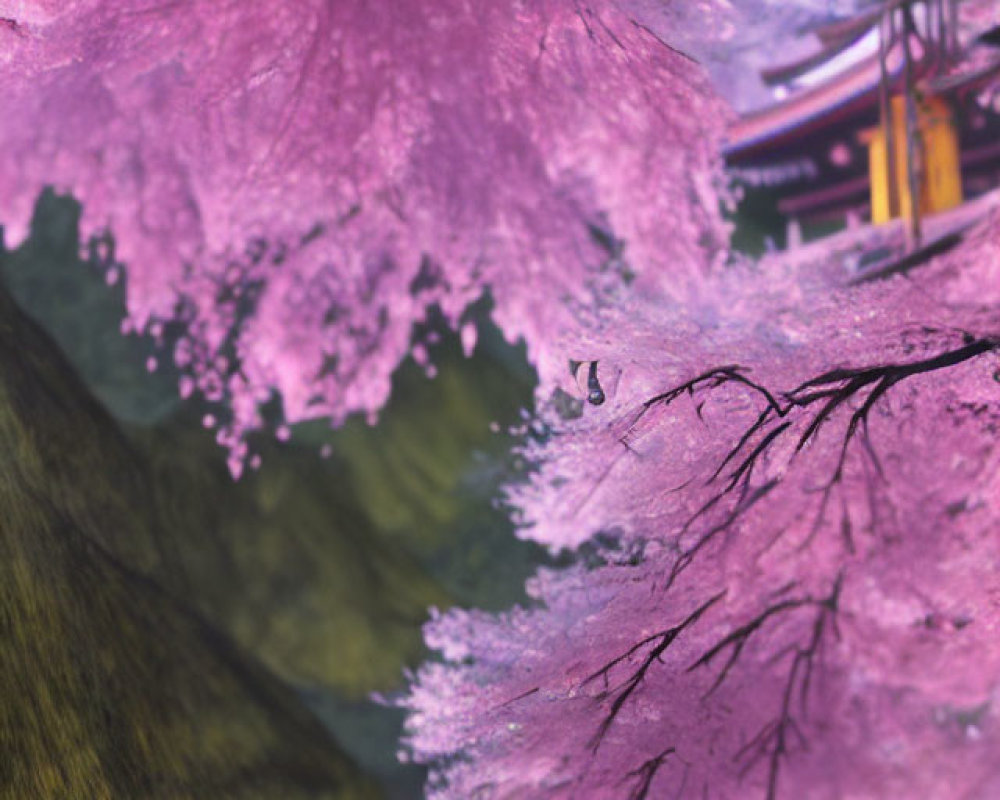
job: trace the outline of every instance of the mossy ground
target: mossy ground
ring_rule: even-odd
[[[424,658],[420,629],[429,605],[463,604],[500,608],[522,599],[522,582],[542,557],[538,549],[514,539],[506,515],[491,504],[500,483],[515,476],[508,434],[491,432],[490,422],[511,425],[531,399],[532,375],[521,355],[484,322],[476,356],[465,359],[453,335],[433,348],[440,375],[432,380],[410,361],[395,376],[393,398],[375,427],[355,419],[334,433],[321,423],[299,426],[288,444],[263,435],[253,442],[264,464],[234,484],[212,433],[202,428],[199,401],[178,402],[172,369],[147,373],[146,358],[157,354],[150,340],[119,334],[123,295],[80,255],[75,203],[47,192],[40,201],[31,239],[16,251],[3,254],[0,326],[0,508],[3,514],[0,613],[4,642],[0,656],[0,742],[12,761],[0,774],[2,790],[12,797],[224,797],[367,796],[376,790],[342,752],[355,754],[393,797],[419,796],[420,771],[392,765],[399,716],[367,702],[369,692],[399,689],[404,668]],[[333,457],[319,458],[322,444],[332,445]],[[50,335],[19,310],[26,308]],[[318,726],[306,705],[323,717]]]
[[[143,459],[89,394],[51,339],[19,311],[5,290],[0,293],[0,639],[0,750],[4,755],[0,794],[10,798],[229,797],[367,797],[376,792],[323,729],[299,704],[296,696],[203,618],[177,587],[188,577],[169,527],[161,524]]]

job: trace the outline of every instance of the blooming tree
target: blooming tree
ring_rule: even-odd
[[[529,485],[512,491],[524,517],[523,533],[558,549],[604,533],[603,541],[572,571],[540,573],[530,589],[539,606],[496,616],[455,610],[430,622],[426,637],[444,659],[421,668],[409,699],[412,755],[435,764],[434,797],[993,797],[1000,789],[996,700],[1000,684],[1000,652],[996,649],[1000,500],[1000,357],[1000,213],[996,209],[961,248],[908,276],[841,289],[830,284],[837,271],[828,263],[771,264],[769,269],[736,270],[687,307],[635,301],[608,323],[613,333],[593,337],[594,375],[614,381],[615,393],[569,422],[550,412],[552,432],[526,448],[541,464]]]
[[[172,357],[187,372],[181,388],[229,405],[219,440],[232,448],[234,472],[245,457],[242,433],[261,424],[258,406],[279,392],[287,421],[377,410],[387,395],[391,370],[412,348],[413,329],[435,304],[457,328],[468,305],[488,290],[505,334],[526,339],[549,405],[524,451],[538,467],[528,483],[509,490],[523,533],[557,550],[587,545],[575,568],[541,572],[529,587],[537,605],[498,616],[456,610],[433,619],[426,636],[443,657],[414,676],[408,752],[434,767],[431,794],[442,797],[940,797],[992,797],[1000,792],[996,711],[998,558],[997,354],[1000,349],[1000,221],[994,212],[958,249],[907,276],[851,288],[831,257],[710,271],[723,252],[716,149],[726,115],[692,58],[668,45],[646,18],[604,0],[394,2],[292,0],[263,4],[185,0],[168,4],[0,0],[0,72],[5,92],[0,131],[0,216],[13,240],[22,238],[32,202],[45,183],[76,192],[111,280],[128,279],[129,330],[185,326]]]
[[[286,422],[326,416],[336,424],[352,411],[375,413],[388,396],[390,373],[411,348],[414,327],[435,304],[454,327],[462,325],[464,310],[488,289],[495,303],[494,317],[511,341],[523,336],[545,384],[563,374],[564,356],[551,342],[574,323],[576,310],[621,281],[621,271],[608,267],[623,251],[641,268],[637,283],[683,290],[700,279],[725,240],[716,183],[717,144],[727,112],[708,90],[698,64],[606,0],[392,2],[293,0],[260,4],[194,0],[165,4],[113,3],[85,0],[58,4],[9,0],[0,4],[5,115],[0,122],[0,216],[14,241],[23,237],[33,199],[46,183],[72,190],[83,203],[83,232],[114,234],[102,244],[110,281],[127,274],[128,328],[162,333],[165,322],[180,321],[187,327],[172,356],[187,373],[180,388],[228,404],[221,438],[241,461],[243,431],[261,425],[258,406],[279,392]],[[467,326],[462,340],[474,347],[474,329]]]

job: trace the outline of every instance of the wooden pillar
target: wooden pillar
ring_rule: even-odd
[[[900,204],[895,177],[897,169],[893,116],[891,105],[891,87],[886,63],[889,47],[894,36],[893,9],[884,12],[879,21],[879,61],[880,71],[879,102],[881,143],[872,145],[881,148],[881,155],[870,150],[870,166],[872,193],[872,217],[874,222],[883,222],[895,217],[900,213]],[[878,198],[878,212],[875,195],[878,187],[885,195]],[[875,160],[879,160],[879,167],[875,166]],[[884,159],[884,166],[880,165]]]
[[[863,132],[858,139],[868,144],[872,223],[881,224],[900,216],[908,220],[918,214],[931,214],[952,208],[963,203],[963,194],[958,134],[951,110],[947,102],[937,97],[926,97],[916,110],[916,137],[919,141],[919,152],[923,160],[914,194],[909,184],[909,150],[906,140],[906,110],[904,97],[892,97],[888,130],[880,127]],[[894,213],[890,205],[889,196],[894,189],[900,203]],[[887,140],[893,141],[889,152]]]
[[[910,39],[914,32],[914,22],[910,5],[905,3],[902,8],[903,16],[902,35],[904,60],[905,136],[906,148],[905,152],[906,182],[910,203],[905,215],[907,226],[907,249],[912,250],[920,247],[922,238],[920,204],[919,200],[926,158],[921,137],[918,129],[917,108],[914,83],[913,62]]]
[[[803,238],[800,221],[794,217],[790,217],[787,223],[786,232],[786,249],[793,249],[801,246]]]

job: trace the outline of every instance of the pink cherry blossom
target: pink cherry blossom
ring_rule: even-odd
[[[724,245],[717,149],[727,115],[695,62],[607,0],[393,2],[294,0],[258,4],[189,0],[161,5],[81,0],[60,4],[11,0],[2,7],[4,110],[0,125],[0,217],[13,244],[24,236],[32,204],[43,185],[71,191],[82,201],[85,234],[112,233],[113,260],[126,266],[128,310],[135,330],[175,319],[187,325],[180,365],[211,401],[229,404],[221,422],[238,434],[260,425],[258,399],[279,392],[286,422],[326,416],[335,424],[354,411],[376,414],[389,393],[391,372],[410,350],[412,330],[435,304],[456,328],[466,308],[488,290],[494,300],[494,318],[511,341],[523,338],[546,386],[564,371],[559,336],[577,325],[578,310],[619,285],[623,255],[644,284],[683,293],[699,282]]]
[[[732,270],[685,306],[638,297],[612,313],[586,346],[597,376],[619,374],[615,391],[573,420],[547,411],[548,432],[524,450],[539,465],[529,484],[509,491],[522,516],[522,533],[559,550],[597,538],[574,570],[539,573],[530,590],[538,605],[498,615],[454,610],[430,622],[426,640],[443,658],[420,669],[409,697],[409,746],[415,759],[432,764],[432,797],[989,798],[1000,790],[998,699],[1000,695],[1000,652],[997,648],[1000,502],[1000,211],[995,207],[958,248],[905,275],[845,288],[843,266],[820,246],[807,257]]]

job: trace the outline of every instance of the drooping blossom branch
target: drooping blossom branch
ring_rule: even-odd
[[[600,406],[586,402],[589,387],[578,379],[580,406],[567,415],[565,401],[552,406],[543,435],[524,444],[537,467],[528,484],[510,488],[510,497],[522,513],[522,532],[558,550],[592,540],[577,567],[561,574],[543,572],[531,586],[539,606],[495,617],[454,611],[430,624],[427,639],[446,659],[422,668],[409,696],[411,752],[436,767],[433,796],[458,797],[477,791],[532,797],[686,796],[783,798],[822,793],[838,796],[987,796],[1000,786],[994,699],[1000,688],[1000,655],[990,634],[997,619],[996,529],[1000,513],[1000,346],[1000,214],[992,213],[957,250],[907,276],[851,288],[836,288],[833,263],[771,263],[766,279],[754,267],[719,277],[699,305],[634,301],[581,347],[606,395]],[[461,762],[436,762],[441,753],[462,753]],[[493,694],[515,702],[492,705]]]
[[[0,33],[7,55],[0,63],[6,111],[0,124],[0,218],[12,244],[22,239],[34,199],[46,183],[70,190],[82,201],[84,234],[113,234],[108,276],[124,271],[130,315],[125,327],[161,333],[171,321],[186,326],[173,357],[186,372],[182,393],[198,390],[220,407],[223,443],[243,455],[242,432],[262,424],[259,407],[279,396],[286,422],[328,416],[335,425],[351,412],[375,414],[388,395],[392,370],[409,352],[422,361],[427,351],[411,338],[432,305],[475,346],[464,312],[486,292],[492,296],[494,318],[512,342],[522,337],[546,387],[562,379],[564,360],[556,342],[628,280],[684,295],[725,249],[717,149],[727,112],[710,90],[698,64],[608,0],[462,3],[409,0],[378,8],[364,1],[289,0],[261,5],[201,0],[141,5],[78,0],[57,6],[35,1],[14,4]]]

